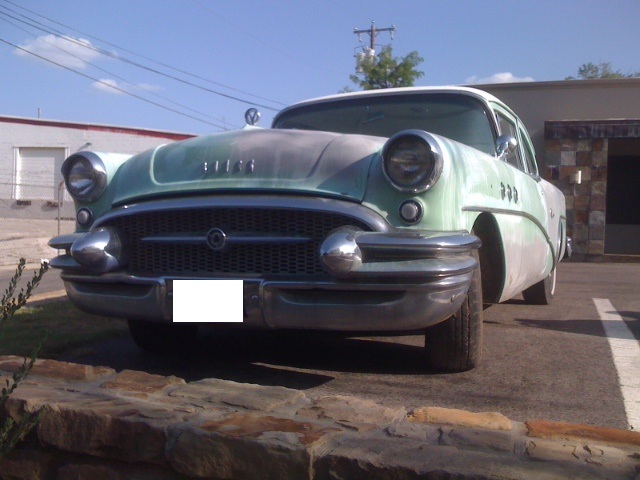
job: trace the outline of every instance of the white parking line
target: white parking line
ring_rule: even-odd
[[[600,299],[594,298],[593,300],[607,335],[612,353],[613,360],[617,371],[628,422],[630,429],[640,431],[640,344],[608,299]]]

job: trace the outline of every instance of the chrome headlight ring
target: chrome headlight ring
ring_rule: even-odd
[[[394,188],[403,192],[419,193],[427,190],[433,186],[441,175],[443,165],[442,156],[435,140],[429,133],[419,130],[406,130],[398,133],[391,137],[385,144],[382,150],[382,168],[385,176]]]
[[[90,202],[95,200],[103,194],[107,184],[107,174],[105,164],[96,153],[88,151],[83,151],[72,155],[66,159],[61,168],[67,190],[74,199],[83,202]]]

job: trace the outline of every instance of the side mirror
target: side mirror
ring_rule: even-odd
[[[498,137],[496,141],[496,150],[498,158],[500,158],[515,151],[518,145],[517,139],[513,135],[507,134]]]

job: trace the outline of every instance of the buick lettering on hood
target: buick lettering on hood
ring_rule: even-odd
[[[174,323],[174,286],[181,280],[199,280],[202,285],[216,286],[211,280],[240,281],[241,328],[337,331],[349,334],[424,334],[424,368],[460,372],[478,366],[481,357],[484,307],[522,294],[528,303],[547,304],[553,297],[558,263],[569,251],[564,197],[559,190],[539,176],[532,142],[520,118],[500,100],[482,91],[461,87],[391,89],[343,94],[298,103],[278,113],[270,130],[256,127],[257,111],[248,111],[246,128],[172,143],[132,156],[90,151],[75,152],[63,163],[62,172],[76,210],[76,232],[52,238],[49,245],[64,252],[50,262],[60,270],[69,299],[83,311],[127,319],[132,337],[141,349],[158,352],[193,346],[199,324]],[[214,304],[205,313],[214,322],[224,322]]]

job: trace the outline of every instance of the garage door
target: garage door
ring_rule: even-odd
[[[49,148],[23,147],[18,149],[16,163],[16,168],[14,198],[18,200],[37,200],[58,201],[58,186],[63,179],[60,170],[63,162],[66,157],[66,148]]]

